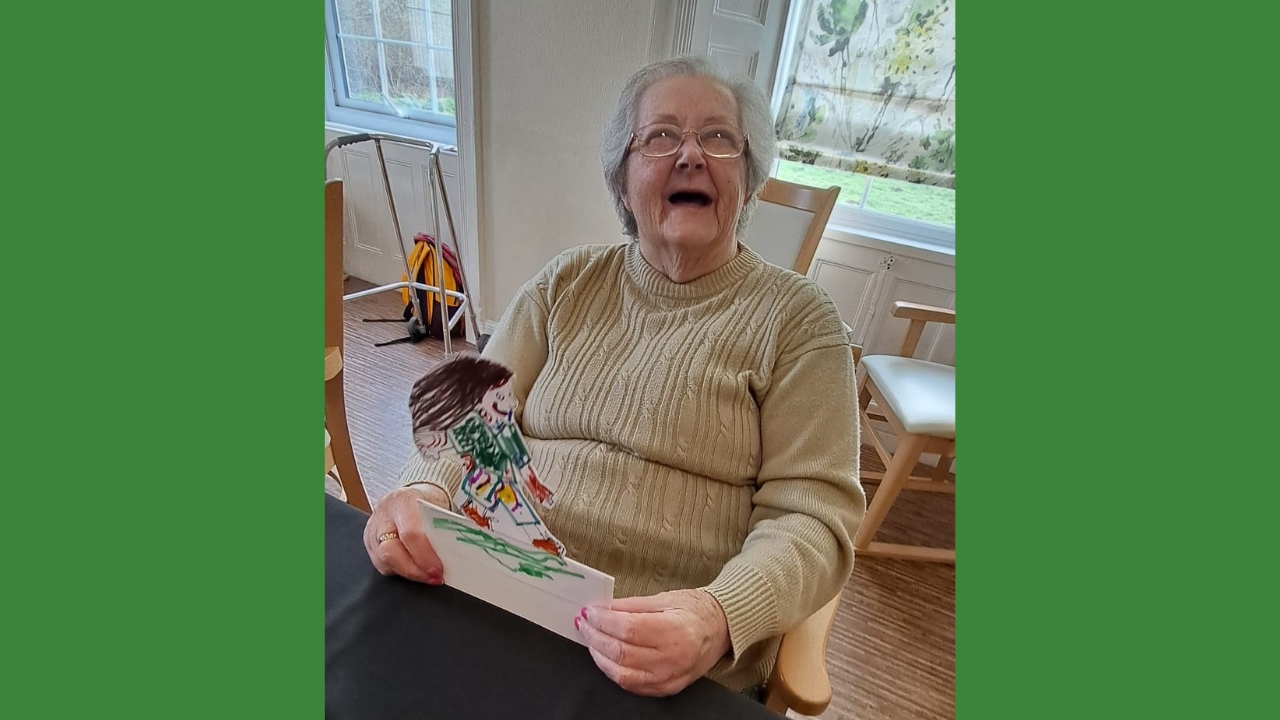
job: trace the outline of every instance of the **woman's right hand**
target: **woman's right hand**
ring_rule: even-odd
[[[443,567],[423,529],[421,515],[417,501],[423,500],[447,509],[449,505],[445,492],[435,485],[417,485],[400,488],[390,493],[377,503],[364,531],[364,544],[374,566],[383,575],[399,575],[409,579],[433,585],[443,584]],[[394,533],[395,537],[378,540],[389,533]]]

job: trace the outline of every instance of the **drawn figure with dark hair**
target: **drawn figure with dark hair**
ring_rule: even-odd
[[[549,508],[554,506],[554,492],[540,481],[531,463],[528,450],[514,416],[518,402],[511,390],[512,371],[500,364],[474,356],[460,356],[439,365],[414,383],[409,402],[415,444],[427,460],[435,460],[449,446],[461,457],[465,474],[452,502],[456,507],[480,527],[563,558],[565,548],[548,530],[529,499]]]

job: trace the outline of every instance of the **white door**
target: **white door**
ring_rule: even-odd
[[[724,70],[744,74],[754,79],[770,98],[772,93],[781,42],[787,18],[788,0],[697,0],[693,27],[691,53],[708,56]]]

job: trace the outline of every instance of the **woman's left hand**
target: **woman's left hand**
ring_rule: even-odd
[[[615,600],[610,608],[595,606],[585,608],[575,623],[598,667],[621,687],[636,694],[650,696],[667,696],[679,692],[710,670],[730,649],[727,621],[719,603],[704,590],[678,590],[645,597],[634,597]]]

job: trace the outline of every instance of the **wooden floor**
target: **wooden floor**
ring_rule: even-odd
[[[829,642],[827,660],[834,693],[833,702],[821,718],[857,720],[954,718],[955,712],[955,568],[947,565],[859,558],[845,591]],[[404,336],[402,323],[364,323],[364,318],[400,318],[399,293],[385,293],[348,302],[345,307],[346,350],[344,357],[348,417],[358,464],[371,502],[376,502],[393,488],[401,465],[413,450],[407,405],[408,393],[414,381],[445,356],[439,340],[375,348],[372,344]],[[939,493],[902,493],[882,528],[878,540],[954,547],[954,497]],[[864,469],[883,469],[869,446],[862,451]],[[352,278],[347,284],[347,292],[368,288],[369,284]]]

